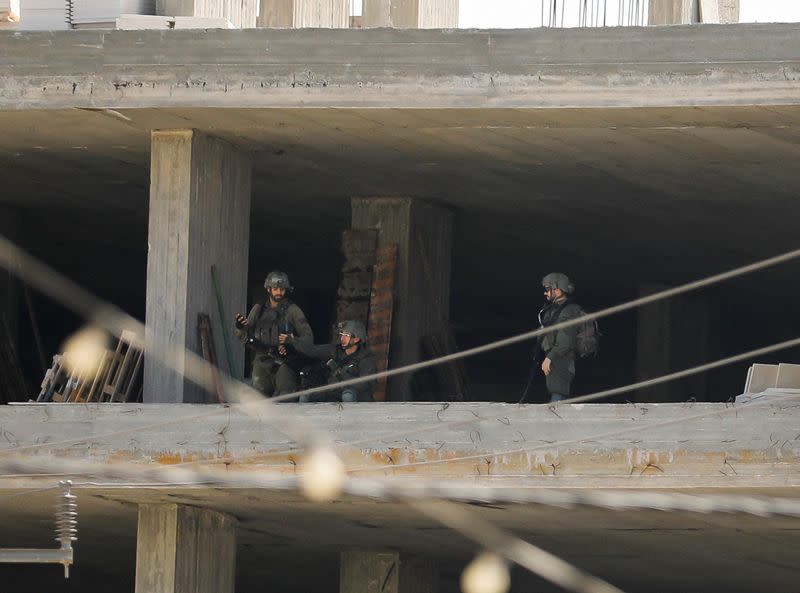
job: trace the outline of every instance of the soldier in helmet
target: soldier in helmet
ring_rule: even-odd
[[[546,386],[552,403],[569,397],[572,382],[575,375],[575,362],[578,326],[573,326],[540,336],[538,340],[537,355],[534,362],[538,365],[538,358],[543,357],[539,367],[545,376]],[[581,316],[581,308],[569,300],[574,291],[574,285],[564,273],[550,273],[543,278],[542,284],[546,301],[539,314],[540,327],[545,328]]]
[[[297,343],[306,342],[313,345],[313,332],[302,310],[286,296],[293,290],[288,277],[283,271],[273,270],[266,278],[264,285],[266,292],[264,300],[254,305],[247,317],[237,312],[235,317],[236,335],[249,349],[253,350],[252,371],[252,382],[254,387],[268,396],[282,395],[296,390],[297,384],[298,356],[295,351],[279,341],[280,334],[296,337]]]
[[[332,344],[315,345],[311,343],[302,341],[290,334],[280,335],[280,343],[294,345],[298,351],[310,357],[325,361],[329,370],[328,379],[329,384],[374,374],[376,370],[375,358],[367,344],[367,333],[363,323],[356,321],[344,321],[338,325],[338,341]],[[344,387],[339,394],[341,402],[372,401],[372,395],[375,385],[374,380]],[[309,396],[300,396],[300,402],[312,401]]]

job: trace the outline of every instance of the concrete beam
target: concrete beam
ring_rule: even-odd
[[[395,288],[395,307],[393,316],[390,352],[390,367],[404,366],[420,360],[421,340],[425,335],[439,332],[449,317],[453,219],[451,211],[422,201],[408,198],[353,198],[351,202],[352,212],[352,229],[378,229],[378,245],[398,244],[398,267]],[[411,392],[411,376],[406,374],[389,379],[388,398],[397,401],[407,401],[414,398]]]
[[[439,577],[436,564],[432,561],[414,557],[407,557],[396,551],[349,551],[341,553],[339,593],[437,593]]]
[[[258,22],[258,27],[273,28],[349,28],[349,0],[260,0],[260,14]]]
[[[421,29],[458,28],[459,0],[364,0],[362,21],[364,27],[379,27]]]
[[[236,543],[236,520],[230,515],[210,510],[175,504],[145,504],[139,506],[136,561],[135,593],[233,593],[235,581]]]
[[[6,69],[0,80],[0,109],[13,110],[72,108],[238,107],[477,108],[549,108],[800,104],[800,24],[743,24],[724,27],[662,27],[491,31],[327,30],[89,31],[0,33],[0,50]]]
[[[245,310],[249,245],[249,222],[252,166],[251,157],[224,141],[190,130],[152,132],[146,307],[147,342],[155,341],[199,353],[197,322],[198,313],[210,314],[218,361],[225,361],[223,331],[230,335],[233,312]],[[155,356],[146,356],[144,374],[144,402],[204,402],[210,397],[196,386],[166,367]],[[220,326],[217,302],[210,271],[213,264],[217,270],[226,317]],[[235,376],[242,377],[244,355],[242,344],[230,339],[234,352]]]
[[[357,448],[340,450],[348,468],[365,467],[364,454],[396,476],[468,479],[475,483],[522,487],[696,488],[707,487],[800,487],[800,440],[796,439],[800,420],[797,392],[777,392],[780,397],[754,405],[732,405],[721,403],[559,405],[556,414],[544,405],[451,402],[445,409],[441,403],[385,403],[342,408],[337,404],[285,404],[287,413],[300,412],[305,421],[328,432],[333,442],[358,443]],[[153,404],[83,404],[77,407],[60,404],[0,406],[0,426],[7,427],[7,438],[0,440],[0,452],[32,446],[30,464],[63,456],[111,466],[121,459],[153,466],[192,462],[202,467],[205,460],[215,468],[223,460],[229,476],[246,476],[262,469],[294,479],[298,461],[297,442],[236,406]],[[37,487],[11,474],[11,478],[0,478],[0,487]]]

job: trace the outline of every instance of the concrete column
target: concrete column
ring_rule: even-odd
[[[156,0],[156,14],[164,16],[186,16],[193,17],[226,18],[237,28],[252,28],[256,26],[256,19],[258,0]]]
[[[654,378],[708,362],[715,356],[714,339],[716,334],[714,320],[710,314],[709,299],[702,295],[687,295],[657,302],[639,309],[637,315],[637,381]],[[705,374],[699,374],[682,380],[670,382],[641,390],[635,395],[638,402],[672,402],[685,401],[693,397],[701,401],[706,399],[707,383]],[[666,288],[659,285],[649,285],[641,288],[641,295],[650,294]]]
[[[149,220],[146,319],[148,342],[157,341],[198,353],[197,313],[208,313],[212,320],[212,331],[220,367],[227,369],[222,331],[232,337],[231,320],[235,311],[245,311],[249,244],[249,224],[252,164],[250,156],[226,142],[192,130],[153,131],[151,141],[151,179]],[[157,356],[145,356],[144,401],[170,403],[211,401],[211,396],[160,363]],[[221,326],[210,270],[212,265],[216,267],[226,316]],[[230,339],[237,377],[243,376],[244,350],[237,340]]]
[[[275,28],[349,28],[349,0],[260,0],[260,13],[258,27]]]
[[[458,28],[459,0],[363,0],[363,13],[362,21],[364,27],[382,27],[420,29],[435,28]]]
[[[649,16],[648,21],[650,25],[690,24],[699,22],[700,15],[699,10],[699,0],[650,0],[649,5]]]
[[[350,551],[341,553],[340,576],[340,593],[436,593],[438,589],[438,569],[432,561],[404,556],[395,551],[372,552]]]
[[[390,367],[396,367],[420,361],[420,341],[423,335],[439,332],[449,317],[453,217],[450,211],[419,200],[407,198],[352,198],[352,229],[378,229],[378,245],[398,244],[398,265],[395,294],[395,303],[390,350]],[[407,401],[413,399],[410,389],[411,376],[406,374],[389,380],[388,400]]]
[[[235,581],[236,545],[236,520],[231,516],[220,512],[177,504],[140,505],[138,522],[135,593],[233,593]]]
[[[658,25],[704,23],[735,23],[739,21],[739,0],[649,0],[649,25]]]

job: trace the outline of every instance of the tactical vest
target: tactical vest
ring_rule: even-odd
[[[283,333],[288,334],[293,334],[295,329],[288,319],[288,310],[292,303],[289,299],[284,299],[275,310],[269,307],[267,300],[261,306],[261,310],[256,325],[254,333],[254,337],[265,345],[272,346],[278,346],[278,336]]]

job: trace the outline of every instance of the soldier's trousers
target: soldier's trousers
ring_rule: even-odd
[[[253,387],[265,395],[269,397],[280,395],[293,392],[297,390],[297,374],[287,364],[276,364],[272,359],[266,358],[257,358],[253,361],[252,368],[252,381]]]
[[[551,368],[550,372],[546,377],[546,386],[551,398],[551,402],[560,400],[569,397],[572,383],[575,375],[575,360],[571,359],[559,359],[551,360]]]

